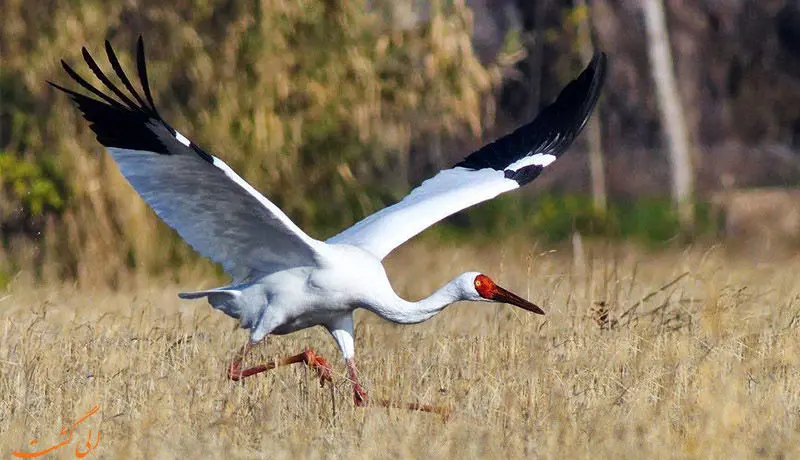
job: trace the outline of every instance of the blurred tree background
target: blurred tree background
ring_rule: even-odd
[[[668,205],[670,177],[648,58],[644,21],[637,0],[524,1],[520,0],[428,1],[187,1],[174,6],[150,0],[120,2],[55,0],[38,2],[4,0],[0,45],[0,281],[23,268],[35,269],[43,279],[65,278],[118,285],[137,273],[179,276],[199,258],[154,215],[126,183],[68,99],[45,85],[45,79],[65,83],[60,58],[83,70],[79,47],[85,45],[98,59],[108,38],[132,73],[135,38],[144,35],[152,90],[162,115],[195,142],[222,158],[315,237],[323,238],[403,196],[413,185],[482,144],[531,119],[585,63],[587,29],[595,46],[610,54],[610,72],[598,112],[610,201],[610,216],[597,216],[583,197],[590,192],[586,136],[530,189],[450,220],[458,226],[487,231],[515,226],[549,237],[578,230],[611,229],[625,238],[645,221],[658,227],[641,230],[668,238],[675,227]],[[717,2],[664,0],[675,70],[686,115],[700,201],[724,186],[794,185],[800,177],[800,100],[799,6],[792,0]],[[645,198],[645,210],[637,214],[632,197]],[[535,199],[530,197],[546,188],[554,193]]]
[[[2,182],[2,231],[6,272],[27,262],[54,262],[59,271],[54,276],[119,282],[120,275],[135,269],[158,273],[197,259],[131,190],[68,100],[45,85],[45,80],[66,81],[58,60],[63,58],[81,70],[79,48],[83,44],[100,57],[104,38],[111,40],[130,72],[135,72],[132,53],[139,32],[145,36],[151,86],[164,117],[199,144],[216,153],[282,207],[298,224],[321,238],[404,195],[407,190],[410,146],[425,139],[480,135],[492,88],[501,81],[502,64],[478,62],[471,45],[472,13],[461,3],[430,4],[422,21],[408,6],[385,2],[306,1],[220,2],[201,0],[174,7],[157,1],[131,2],[79,1],[31,2],[5,1],[2,35],[2,133],[0,167]]]

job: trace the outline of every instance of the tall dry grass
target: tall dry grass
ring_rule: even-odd
[[[569,250],[543,251],[523,241],[507,241],[497,250],[484,240],[456,246],[427,239],[403,248],[388,261],[391,280],[401,295],[420,298],[461,270],[478,269],[543,306],[548,315],[540,317],[508,307],[480,304],[455,305],[429,322],[415,326],[393,326],[367,313],[357,314],[357,356],[364,382],[372,396],[445,405],[453,408],[451,419],[394,409],[354,408],[335,344],[319,328],[270,339],[250,361],[293,353],[310,344],[334,363],[337,372],[335,402],[303,367],[282,368],[238,385],[227,380],[222,371],[247,334],[235,329],[235,322],[201,302],[181,302],[175,297],[178,290],[211,285],[214,280],[200,276],[179,286],[154,280],[137,290],[117,292],[61,284],[36,289],[19,277],[0,300],[0,453],[30,449],[27,441],[36,437],[44,447],[58,438],[58,429],[99,404],[100,412],[86,420],[72,444],[57,451],[57,456],[72,458],[75,444],[84,442],[88,429],[103,431],[96,453],[99,457],[158,458],[192,456],[200,458],[396,457],[657,458],[795,458],[800,452],[800,291],[798,258],[765,263],[726,254],[720,248],[648,253],[625,247],[595,247],[578,259]]]

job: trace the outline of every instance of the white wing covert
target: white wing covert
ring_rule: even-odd
[[[255,272],[269,273],[286,268],[314,264],[320,243],[304,233],[277,207],[240,177],[221,160],[203,150],[169,125],[158,114],[148,85],[142,37],[137,42],[137,62],[140,82],[147,102],[142,99],[125,74],[109,42],[105,43],[108,59],[117,76],[128,91],[127,95],[110,81],[84,47],[82,56],[94,74],[119,100],[105,94],[87,82],[62,61],[65,71],[78,83],[100,99],[89,97],[49,82],[53,86],[71,96],[97,136],[98,141],[106,147],[118,164],[123,175],[160,218],[177,231],[182,238],[201,254],[223,265],[226,272],[240,280]]]
[[[395,248],[433,224],[456,212],[531,182],[548,166],[566,151],[586,124],[598,100],[605,76],[606,58],[604,53],[598,51],[583,72],[563,89],[555,101],[541,111],[533,121],[476,151],[454,166],[425,181],[402,200],[367,217],[348,229],[329,239],[327,243],[356,245],[382,259]]]

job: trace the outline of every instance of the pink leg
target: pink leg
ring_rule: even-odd
[[[273,369],[279,366],[294,364],[299,363],[304,363],[316,371],[320,379],[320,385],[324,386],[325,382],[332,383],[332,369],[329,363],[312,349],[308,348],[302,353],[277,360],[270,361],[265,364],[252,367],[245,369],[241,369],[241,364],[247,354],[254,344],[248,341],[240,350],[230,365],[228,371],[228,378],[235,381]]]
[[[414,403],[403,403],[387,400],[370,400],[366,391],[358,382],[356,365],[353,358],[347,358],[346,362],[348,370],[348,376],[352,383],[353,387],[355,405],[359,407],[364,407],[370,405],[384,407],[401,408],[410,410],[428,412],[440,414],[445,418],[449,417],[450,411],[448,408],[424,404]]]
[[[357,377],[357,371],[354,359],[352,358],[347,358],[346,363],[348,370],[348,377],[352,383],[354,395],[354,404],[359,407],[363,407],[369,405],[369,398],[367,392],[360,384]]]

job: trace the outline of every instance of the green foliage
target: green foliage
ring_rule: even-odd
[[[483,204],[449,220],[442,230],[442,235],[454,237],[465,237],[478,232],[500,238],[517,233],[528,234],[554,244],[566,240],[575,232],[588,236],[636,240],[648,245],[660,245],[681,237],[700,237],[713,235],[717,231],[716,224],[711,217],[709,204],[700,201],[696,205],[696,225],[692,235],[682,235],[678,219],[669,200],[654,198],[646,198],[634,201],[622,200],[610,203],[607,212],[603,214],[594,210],[591,196],[543,194],[533,198],[514,196],[502,196]]]
[[[0,269],[0,292],[6,290],[10,284],[13,278],[12,273],[8,270]]]
[[[63,210],[66,199],[66,193],[63,178],[59,177],[55,169],[50,162],[44,161],[37,163],[20,158],[8,153],[0,153],[0,186],[2,190],[3,202],[0,206],[0,219],[5,222],[13,212],[22,210],[24,215],[30,217],[41,217],[47,212],[57,213]]]
[[[604,215],[597,213],[593,208],[591,197],[579,195],[568,195],[564,196],[545,194],[536,199],[534,203],[535,208],[532,212],[532,216],[530,220],[533,232],[544,237],[551,242],[561,241],[568,238],[575,230],[584,234],[599,235],[605,235],[612,234],[616,225],[616,217],[613,212],[609,212]]]
[[[679,235],[681,231],[679,220],[672,203],[665,199],[654,199],[650,198],[632,202],[616,203],[614,211],[619,219],[619,234],[624,237],[637,237],[648,242],[665,242]]]

